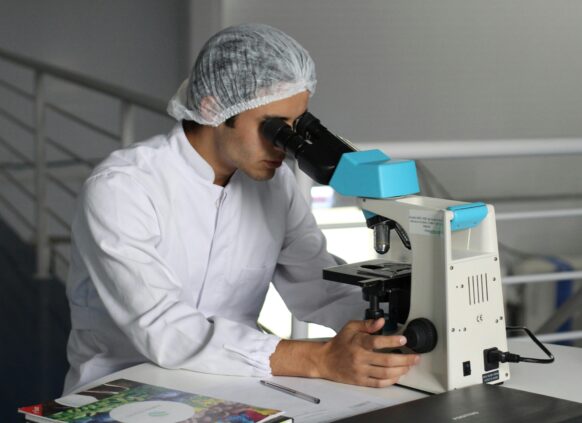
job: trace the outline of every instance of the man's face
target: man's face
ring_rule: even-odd
[[[216,161],[218,166],[215,170],[217,181],[223,175],[229,177],[235,170],[239,169],[254,180],[261,181],[271,179],[285,157],[284,151],[275,146],[260,133],[260,127],[263,121],[268,118],[277,117],[283,119],[290,125],[297,118],[307,110],[309,94],[305,91],[289,98],[273,102],[257,108],[240,113],[235,120],[233,129],[221,123],[215,134]]]

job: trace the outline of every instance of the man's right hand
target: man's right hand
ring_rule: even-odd
[[[415,354],[384,353],[375,351],[381,349],[402,347],[406,342],[406,338],[402,336],[392,336],[372,335],[384,326],[384,318],[376,320],[356,321],[349,321],[343,328],[332,340],[325,344],[321,352],[319,369],[321,373],[319,377],[340,382],[371,387],[384,387],[397,383],[400,377],[408,372],[411,366],[415,365],[419,360],[419,356]]]
[[[283,375],[313,377],[317,377],[350,384],[373,387],[384,387],[397,383],[400,377],[408,372],[411,366],[419,362],[419,356],[415,354],[384,353],[375,351],[380,349],[401,347],[407,342],[403,336],[394,336],[372,335],[384,326],[384,318],[376,320],[354,321],[348,322],[338,334],[328,342],[322,343],[299,341],[281,341],[271,359],[271,364],[273,375]]]

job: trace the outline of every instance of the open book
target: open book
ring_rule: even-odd
[[[28,421],[41,422],[107,423],[113,422],[134,423],[188,423],[205,422],[244,423],[293,421],[282,416],[283,412],[279,410],[257,407],[251,405],[204,396],[123,379],[117,379],[82,392],[44,403],[20,408],[18,411],[25,414]]]

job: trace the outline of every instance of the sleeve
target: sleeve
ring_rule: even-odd
[[[161,236],[155,208],[150,196],[131,176],[123,174],[109,174],[91,178],[87,183],[81,199],[81,208],[74,225],[74,237],[82,258],[97,292],[108,313],[116,325],[143,356],[161,367],[220,374],[251,376],[267,376],[271,374],[269,358],[281,338],[261,333],[256,329],[219,317],[208,319],[195,308],[181,299],[181,282],[156,248]]]
[[[287,178],[287,191],[290,203],[286,219],[286,233],[273,280],[275,286],[293,315],[303,321],[320,324],[339,331],[347,321],[355,319],[360,320],[364,318],[367,303],[363,300],[361,288],[322,279],[322,269],[338,265],[332,255],[327,252],[326,239],[319,228],[307,203],[299,191],[294,177]]]

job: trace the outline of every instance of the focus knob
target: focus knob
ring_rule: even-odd
[[[431,351],[436,347],[437,341],[437,332],[435,326],[429,319],[423,318],[418,318],[409,322],[407,327],[403,333],[407,340],[406,346],[417,353],[426,353]]]

